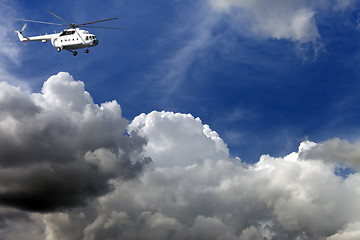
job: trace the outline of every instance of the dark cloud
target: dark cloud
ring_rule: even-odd
[[[192,115],[157,111],[137,116],[130,124],[121,117],[121,110],[117,102],[105,103],[100,106],[93,104],[90,95],[83,90],[83,83],[74,81],[68,74],[62,73],[47,80],[41,94],[23,94],[22,98],[35,103],[35,110],[16,118],[9,113],[0,121],[1,139],[9,148],[2,148],[2,156],[10,156],[11,160],[2,161],[0,169],[0,200],[5,210],[0,222],[0,236],[7,240],[22,239],[29,230],[33,239],[66,240],[167,239],[284,240],[288,239],[303,240],[345,240],[360,238],[359,173],[355,172],[344,178],[334,173],[338,162],[355,165],[358,158],[358,144],[336,139],[317,144],[307,141],[301,143],[298,151],[277,159],[264,154],[257,163],[250,165],[230,157],[227,146],[217,133]]]
[[[0,196],[0,202],[5,205],[13,206],[21,209],[33,211],[52,211],[57,209],[79,205],[85,205],[87,198],[97,196],[106,193],[111,189],[107,181],[112,177],[116,177],[113,175],[101,174],[97,169],[84,164],[80,166],[77,164],[69,164],[65,166],[49,167],[39,167],[41,166],[31,167],[23,170],[9,171],[5,170],[1,171],[0,181],[4,187]]]
[[[109,180],[114,178],[129,179],[136,177],[151,160],[145,157],[140,157],[143,147],[147,144],[145,138],[132,134],[132,138],[125,134],[128,121],[122,118],[120,106],[115,102],[104,103],[100,106],[94,104],[90,96],[84,89],[84,83],[75,81],[68,73],[60,73],[46,81],[41,94],[29,94],[4,82],[0,84],[0,204],[11,206],[30,211],[51,211],[81,205],[86,205],[87,199],[107,193],[111,188]]]

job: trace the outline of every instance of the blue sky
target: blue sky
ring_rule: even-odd
[[[334,137],[356,140],[359,127],[357,120],[359,102],[358,93],[358,16],[356,3],[335,10],[334,4],[327,6],[312,6],[315,13],[312,19],[320,37],[314,39],[294,39],[290,36],[272,36],[272,31],[264,34],[251,30],[251,17],[241,15],[241,11],[234,5],[230,11],[217,11],[206,1],[105,1],[100,3],[83,1],[65,1],[60,5],[50,1],[15,1],[16,17],[21,18],[57,22],[56,18],[43,10],[49,9],[68,21],[79,23],[119,16],[119,20],[101,24],[105,26],[125,27],[129,30],[108,30],[90,29],[100,38],[100,45],[92,49],[88,55],[82,52],[76,58],[65,52],[58,54],[50,44],[30,43],[26,46],[17,42],[21,61],[14,67],[8,66],[9,70],[20,78],[30,75],[34,80],[27,83],[35,91],[39,91],[45,78],[60,71],[70,72],[75,79],[84,81],[95,102],[99,103],[116,99],[122,107],[124,116],[130,120],[142,112],[147,113],[153,110],[163,110],[193,114],[218,132],[229,146],[231,153],[249,162],[255,162],[262,153],[277,156],[294,151],[302,140],[322,141]],[[59,27],[30,23],[24,34],[30,35],[63,30]],[[21,28],[22,22],[13,22],[17,28]]]
[[[359,3],[354,0],[301,1],[297,0],[204,0],[198,1],[176,0],[158,1],[124,0],[86,1],[50,1],[0,0],[0,239],[42,239],[46,240],[113,239],[272,239],[347,240],[360,238],[360,193],[358,189],[360,178],[360,129],[359,44],[360,26]],[[76,57],[66,51],[57,52],[51,44],[38,42],[21,43],[12,31],[24,25],[16,18],[55,22],[60,21],[44,10],[49,10],[70,22],[81,23],[116,17],[120,19],[99,24],[103,26],[128,28],[124,30],[87,29],[98,37],[100,43],[87,54],[80,49]],[[29,23],[23,35],[30,36],[64,30],[57,26]]]

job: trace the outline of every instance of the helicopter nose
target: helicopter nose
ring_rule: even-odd
[[[93,44],[96,45],[98,44],[98,40],[96,39],[97,40],[93,40]]]

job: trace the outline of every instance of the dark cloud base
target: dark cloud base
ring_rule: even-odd
[[[78,206],[84,206],[88,198],[102,195],[110,191],[111,187],[107,182],[110,176],[106,176],[100,175],[96,169],[92,169],[88,166],[84,166],[81,168],[77,167],[61,167],[50,169],[38,169],[30,173],[26,176],[11,176],[12,179],[5,179],[5,182],[12,181],[12,185],[15,190],[9,189],[8,192],[0,194],[0,203],[6,205],[25,210],[33,211],[46,212]],[[0,179],[3,180],[5,176],[1,176]]]
[[[28,94],[6,83],[0,83],[0,204],[28,211],[46,212],[57,211],[78,206],[85,206],[87,202],[94,198],[108,193],[112,188],[109,179],[131,179],[136,177],[142,172],[143,168],[151,162],[151,158],[140,156],[146,143],[146,139],[135,134],[130,135],[125,134],[128,121],[121,116],[120,106],[115,102],[105,103],[100,106],[94,104],[90,96],[84,89],[84,83],[75,81],[68,73],[60,73],[45,82],[41,94]]]

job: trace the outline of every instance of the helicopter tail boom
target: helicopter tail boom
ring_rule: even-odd
[[[53,38],[58,36],[60,34],[49,34],[37,36],[28,37],[24,37],[23,34],[22,34],[25,29],[27,25],[26,22],[21,30],[14,30],[15,33],[17,33],[18,37],[21,42],[34,41],[40,41],[45,42],[52,39]]]
[[[60,34],[50,34],[42,35],[38,36],[26,37],[23,36],[21,31],[15,31],[18,35],[19,39],[21,42],[34,41],[40,41],[45,42],[52,39],[53,38],[58,36]]]

